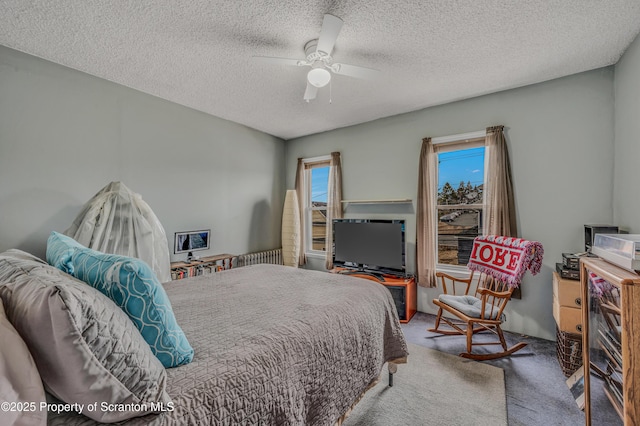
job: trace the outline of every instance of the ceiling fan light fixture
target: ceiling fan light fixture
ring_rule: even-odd
[[[311,70],[307,75],[307,79],[310,84],[316,87],[320,88],[326,86],[329,82],[331,78],[331,73],[327,70],[323,68],[315,68]]]

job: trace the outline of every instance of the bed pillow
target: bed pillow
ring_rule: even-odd
[[[73,274],[73,266],[71,262],[71,257],[75,250],[84,247],[77,242],[72,238],[54,231],[50,235],[47,241],[46,254],[46,259],[49,264],[69,274]]]
[[[114,422],[151,413],[147,411],[135,410],[136,405],[150,407],[158,402],[167,403],[171,401],[165,390],[167,373],[125,313],[100,292],[27,253],[17,250],[10,250],[0,254],[0,294],[8,318],[29,348],[46,389],[57,398],[69,404],[97,404],[97,411],[82,410],[82,414],[101,422]],[[125,404],[114,410],[101,410],[102,404]]]
[[[155,355],[166,368],[174,367],[192,362],[194,351],[176,320],[167,294],[150,267],[142,260],[114,254],[106,254],[87,248],[81,248],[74,251],[71,258],[74,276],[95,288],[113,300],[132,320]]]
[[[3,421],[10,425],[22,425],[26,426],[47,425],[47,410],[40,410],[40,404],[46,401],[43,385],[35,363],[24,341],[9,321],[6,316],[2,301],[0,298],[0,340],[1,344],[0,349],[0,399],[3,403],[16,404],[15,407],[26,406],[27,409],[17,410],[11,410],[1,409]]]

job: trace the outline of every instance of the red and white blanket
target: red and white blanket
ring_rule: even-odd
[[[526,270],[535,275],[540,271],[544,252],[541,243],[522,239],[502,236],[490,235],[475,237],[472,251],[468,265],[469,269],[487,274],[497,279],[508,283],[509,287],[518,287]]]

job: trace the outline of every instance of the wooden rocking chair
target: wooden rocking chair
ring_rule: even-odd
[[[503,311],[515,288],[484,273],[478,273],[476,290],[473,294],[469,294],[474,282],[475,271],[471,271],[471,275],[466,279],[457,278],[441,272],[436,273],[436,277],[440,279],[443,287],[443,294],[432,302],[439,307],[434,328],[429,329],[428,331],[446,335],[466,335],[467,341],[467,351],[459,354],[462,357],[478,360],[490,360],[510,355],[526,346],[526,343],[520,342],[508,349],[501,326],[505,318]],[[501,345],[503,350],[496,353],[472,353],[473,346],[481,345]],[[475,333],[487,331],[497,334],[499,341],[490,341],[474,342],[473,337]],[[457,318],[449,318],[442,315],[445,311]],[[441,322],[445,323],[451,328],[441,329]]]
[[[439,308],[434,328],[427,330],[446,335],[452,334],[467,335],[467,352],[461,353],[463,357],[479,360],[488,360],[510,355],[526,346],[526,343],[519,343],[510,348],[507,347],[501,325],[505,321],[504,309],[514,290],[519,286],[524,273],[528,270],[534,275],[540,272],[544,250],[539,242],[504,236],[488,235],[475,237],[467,266],[471,273],[469,279],[459,279],[443,273],[437,273],[443,284],[443,293],[434,302]],[[484,354],[472,353],[473,345],[502,345],[503,352]],[[488,331],[497,335],[500,341],[473,343],[473,335],[483,331]],[[477,271],[479,275],[474,296],[469,293],[474,281],[474,275]],[[457,295],[456,284],[464,284],[462,294]],[[445,322],[451,329],[440,330],[441,321]],[[456,320],[442,316],[445,311],[458,319]]]

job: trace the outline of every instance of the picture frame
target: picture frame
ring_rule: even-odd
[[[199,230],[180,232],[176,232],[174,239],[174,254],[187,253],[200,250],[208,250],[210,247],[210,229]]]

